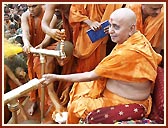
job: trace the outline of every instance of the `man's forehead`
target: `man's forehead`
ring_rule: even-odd
[[[111,15],[110,17],[110,21],[116,23],[116,24],[122,21],[124,18],[120,16],[115,15]]]

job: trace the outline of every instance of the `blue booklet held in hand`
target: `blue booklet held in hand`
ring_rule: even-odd
[[[98,40],[106,36],[107,35],[109,35],[104,32],[104,28],[110,25],[109,21],[107,20],[101,23],[101,29],[100,29],[96,31],[95,31],[91,29],[88,30],[87,33],[89,37],[92,42],[93,43]]]

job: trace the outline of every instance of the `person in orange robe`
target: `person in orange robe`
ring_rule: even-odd
[[[136,13],[137,19],[137,29],[141,31],[141,33],[143,33],[150,42],[152,46],[155,50],[156,52],[161,54],[163,57],[164,51],[163,53],[164,49],[164,8],[163,4],[129,4],[126,6],[130,8]],[[162,61],[164,60],[163,58]]]
[[[144,106],[145,110],[145,116],[148,116],[151,110],[152,100],[150,95],[152,91],[155,81],[157,74],[157,68],[162,58],[161,55],[157,54],[152,48],[150,43],[143,34],[136,30],[136,16],[134,12],[130,9],[126,8],[121,8],[116,10],[111,14],[109,22],[110,22],[109,34],[113,42],[116,42],[117,44],[110,54],[101,61],[95,69],[89,72],[79,73],[66,75],[48,74],[44,74],[42,77],[46,79],[42,82],[44,86],[51,82],[56,81],[70,81],[77,82],[72,86],[76,86],[76,88],[72,89],[70,96],[70,101],[68,105],[68,116],[67,123],[79,123],[79,119],[85,119],[89,112],[101,107],[116,106],[122,104],[129,104],[136,103]],[[94,89],[90,89],[93,87],[94,85]],[[80,88],[83,87],[83,89]]]
[[[44,32],[57,41],[58,41],[56,44],[56,50],[59,50],[60,42],[62,38],[65,38],[64,45],[64,50],[66,54],[66,58],[64,59],[59,58],[61,57],[56,57],[58,63],[60,67],[57,67],[61,69],[60,70],[59,74],[69,74],[74,72],[75,66],[74,66],[76,61],[72,54],[73,50],[72,37],[72,28],[70,27],[68,19],[69,19],[69,12],[71,4],[48,4],[47,3],[46,8],[42,21],[42,28]],[[67,104],[69,101],[69,94],[71,87],[74,84],[71,82],[59,81],[61,82],[58,82],[54,85],[48,86],[48,89],[49,95],[54,105],[54,110],[57,114],[57,112],[66,111],[67,105]],[[63,37],[60,33],[60,30],[58,29],[52,29],[49,25],[53,16],[55,12],[55,9],[59,9],[62,15],[62,19],[63,23],[62,27],[65,31],[65,36],[67,37]]]
[[[87,34],[86,31],[90,29],[90,28],[94,30],[94,31],[98,30],[101,26],[101,22],[102,22],[109,19],[109,16],[111,12],[118,8],[122,7],[122,4],[108,4],[110,5],[104,4],[72,4],[70,9],[69,20],[71,27],[72,25],[73,31],[73,38],[74,48],[74,56],[78,58],[77,61],[77,62],[76,72],[81,72],[90,71],[94,69],[97,65],[106,55],[106,45],[108,38],[108,36],[105,37],[93,43],[92,43]]]
[[[42,72],[42,68],[39,55],[37,55],[30,53],[30,47],[40,48],[44,48],[49,45],[50,45],[51,41],[51,38],[43,32],[42,28],[41,27],[41,23],[44,13],[45,9],[44,5],[40,4],[27,4],[28,8],[28,10],[24,13],[22,14],[21,21],[21,27],[23,31],[23,40],[24,44],[23,49],[27,54],[28,74],[30,80],[37,77],[37,78],[41,78]],[[37,90],[31,92],[30,95],[30,99],[32,102],[32,104],[29,110],[28,111],[28,112],[31,116],[37,108],[37,106],[38,94],[40,98],[41,96],[41,91],[40,87],[37,94]],[[47,73],[53,73],[55,69],[55,63],[52,63],[55,61],[55,57],[50,56],[46,56],[45,59],[45,67],[44,72]],[[45,111],[47,110],[51,103],[47,90],[45,92]],[[54,25],[52,25],[56,23],[56,17],[53,17],[52,24],[51,22],[51,27],[54,27]]]

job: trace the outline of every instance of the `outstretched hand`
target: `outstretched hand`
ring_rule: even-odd
[[[57,79],[54,78],[55,74],[45,74],[41,77],[44,79],[41,83],[42,85],[42,87],[44,87],[55,81]]]

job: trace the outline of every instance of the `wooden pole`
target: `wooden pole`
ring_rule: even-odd
[[[41,123],[44,118],[44,116],[45,106],[44,108],[45,104],[45,88],[43,87],[41,87],[41,98],[40,96],[41,100]],[[40,55],[41,70],[41,78],[44,73],[45,69],[45,57],[41,54]]]

